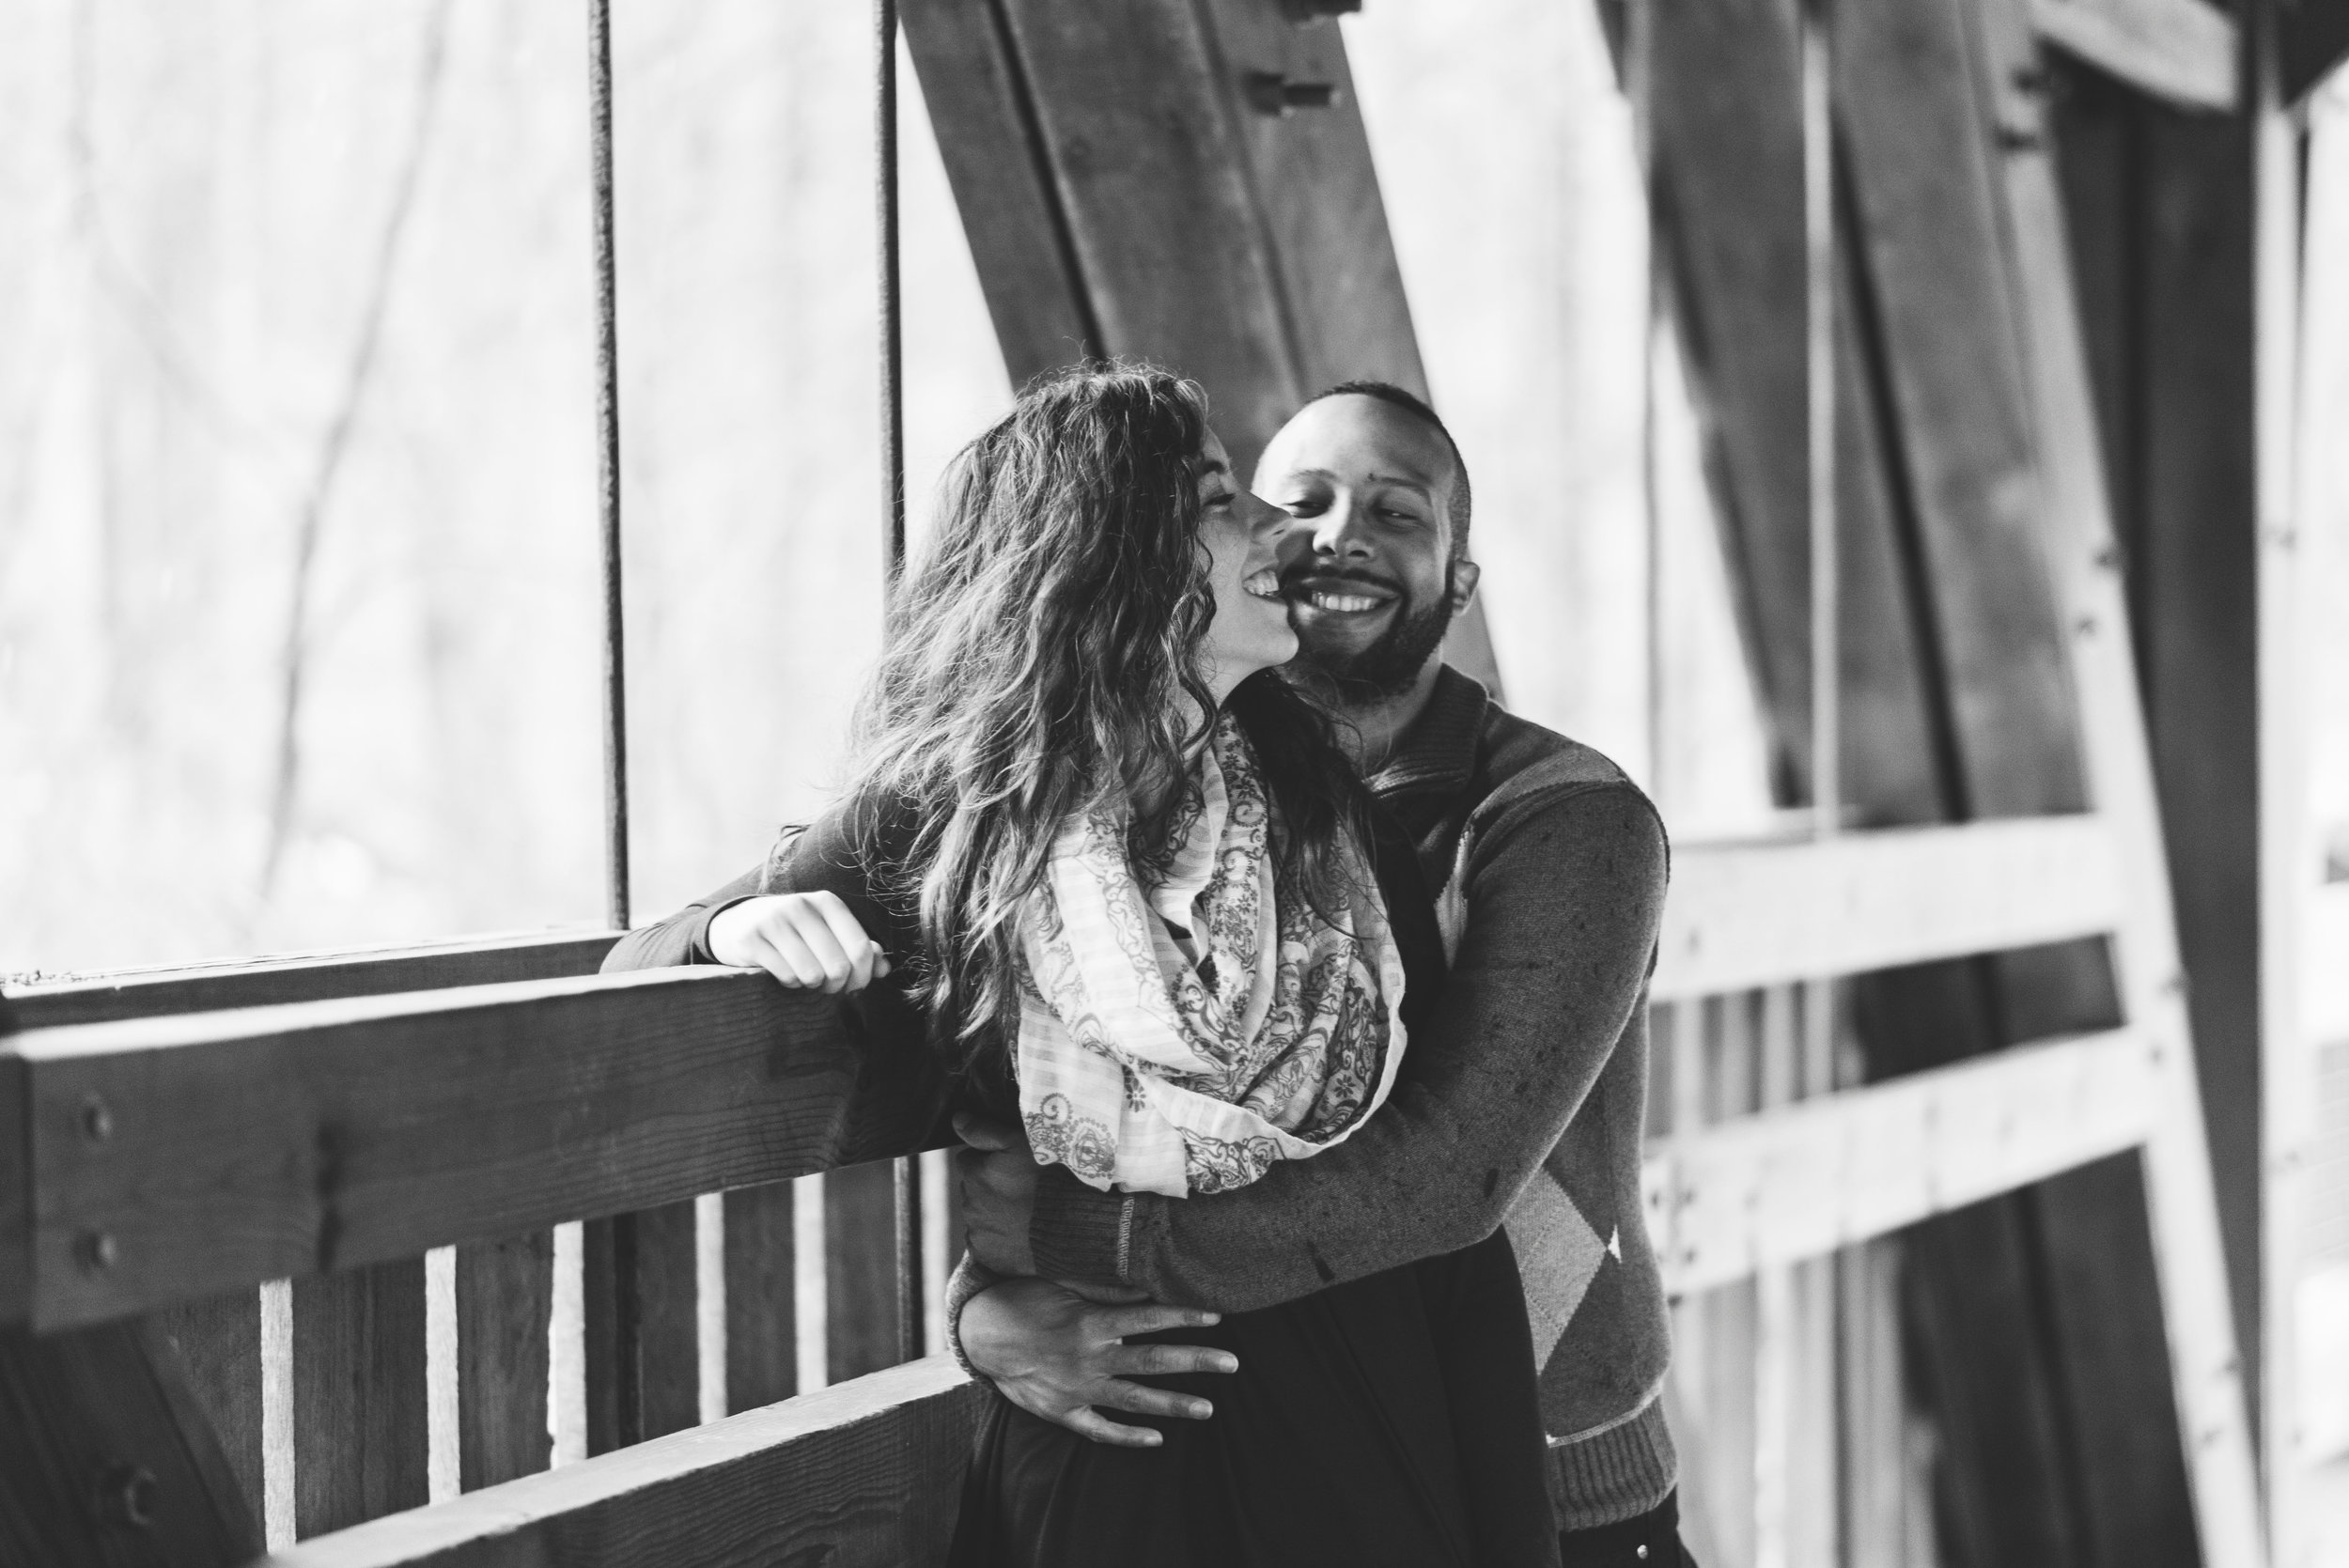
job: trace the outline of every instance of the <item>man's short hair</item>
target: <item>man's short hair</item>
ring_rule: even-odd
[[[1455,466],[1455,480],[1447,514],[1453,534],[1451,557],[1458,560],[1467,554],[1471,515],[1471,489],[1466,461],[1447,427],[1428,403],[1405,388],[1387,381],[1364,379],[1343,381],[1309,396],[1302,408],[1334,396],[1356,396],[1373,398],[1408,411],[1434,429],[1443,439]]]

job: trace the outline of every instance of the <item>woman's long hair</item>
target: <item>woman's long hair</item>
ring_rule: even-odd
[[[947,472],[933,536],[894,593],[880,661],[858,706],[849,795],[863,821],[903,811],[917,830],[891,890],[917,919],[922,946],[916,979],[936,1044],[958,1073],[1017,1032],[1019,908],[1042,879],[1057,830],[1112,788],[1131,801],[1131,846],[1145,852],[1164,842],[1215,716],[1202,659],[1215,607],[1202,539],[1197,468],[1207,434],[1206,396],[1196,383],[1153,367],[1112,364],[1058,371],[1029,385],[1010,413],[966,446]],[[1282,896],[1304,897],[1324,913],[1346,907],[1341,836],[1359,830],[1367,795],[1323,714],[1269,670],[1246,679],[1228,700],[1258,754],[1279,827],[1271,847]]]

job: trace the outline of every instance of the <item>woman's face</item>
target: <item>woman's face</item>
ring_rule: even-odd
[[[1292,522],[1291,515],[1256,497],[1237,483],[1223,443],[1210,431],[1196,475],[1202,510],[1201,539],[1207,552],[1217,611],[1206,642],[1207,683],[1219,704],[1243,679],[1261,670],[1288,662],[1299,649],[1281,591],[1276,546]]]

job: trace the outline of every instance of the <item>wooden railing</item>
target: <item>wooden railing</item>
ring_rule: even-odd
[[[0,1173],[0,1317],[51,1358],[137,1329],[176,1423],[225,1457],[177,1477],[235,1475],[221,1533],[257,1547],[262,1518],[284,1563],[713,1563],[793,1560],[803,1550],[838,1564],[934,1560],[950,1527],[977,1391],[941,1356],[727,1416],[724,1332],[690,1304],[698,1280],[740,1296],[717,1321],[750,1323],[810,1265],[805,1250],[758,1226],[789,1179],[910,1152],[935,1133],[905,1075],[863,1051],[850,1009],[723,969],[584,975],[609,939],[565,937],[22,989],[6,1000],[17,1032],[0,1046],[0,1123],[24,1129]],[[1892,1081],[1831,1093],[1831,1067],[1794,1064],[1793,1010],[1831,998],[1823,977],[2108,932],[2123,916],[2123,881],[2103,823],[2084,816],[1680,850],[1652,999],[1684,1018],[1707,997],[1771,986],[1760,1090],[1721,1117],[1660,1114],[1646,1165],[1647,1218],[1672,1291],[1688,1294],[1786,1267],[2160,1137],[2183,1064],[2141,1028],[2035,1044]],[[618,1265],[664,1282],[685,1339],[614,1372],[682,1429],[528,1475],[564,1384],[559,1269],[547,1238],[556,1226],[641,1211],[677,1217],[673,1234],[642,1226]],[[1662,1095],[1688,1099],[1691,1029],[1659,1031]],[[746,1224],[714,1244],[692,1202],[721,1191]],[[437,1356],[369,1359],[383,1343],[421,1344],[433,1314],[455,1317]],[[154,1498],[91,1514],[101,1534],[162,1516]],[[110,1468],[162,1487],[169,1463],[132,1458]]]

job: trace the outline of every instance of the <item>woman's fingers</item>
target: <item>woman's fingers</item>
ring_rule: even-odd
[[[1090,1406],[1079,1406],[1058,1419],[1058,1423],[1097,1443],[1132,1448],[1154,1448],[1161,1445],[1163,1436],[1154,1429],[1128,1425],[1109,1421]]]
[[[845,988],[851,991],[863,989],[876,976],[875,965],[879,950],[836,893],[821,890],[808,896],[808,906],[818,916],[849,967]]]
[[[822,915],[804,898],[797,898],[785,905],[781,912],[792,934],[803,944],[820,971],[822,990],[834,995],[848,987],[855,969],[849,956]]]
[[[808,988],[823,988],[826,979],[822,967],[799,935],[789,924],[782,922],[770,922],[762,924],[758,931],[775,960],[763,965],[786,986]]]
[[[1131,1382],[1119,1378],[1103,1379],[1092,1395],[1095,1405],[1167,1418],[1204,1421],[1213,1416],[1213,1404],[1205,1398]]]
[[[1159,1375],[1182,1374],[1235,1374],[1238,1369],[1237,1358],[1229,1352],[1207,1346],[1153,1343],[1113,1346],[1104,1359],[1109,1371],[1128,1375]]]
[[[1098,1313],[1097,1324],[1106,1338],[1115,1340],[1168,1329],[1211,1327],[1220,1321],[1220,1314],[1209,1311],[1172,1306],[1151,1301],[1108,1309]]]

